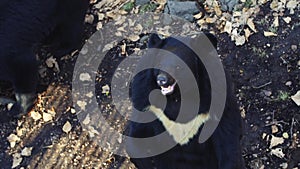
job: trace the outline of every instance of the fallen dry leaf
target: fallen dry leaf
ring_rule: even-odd
[[[251,31],[247,28],[244,30],[245,34],[246,41],[248,41],[250,36],[251,35],[252,35]]]
[[[271,155],[274,155],[280,158],[283,158],[285,155],[282,150],[281,148],[275,148],[277,149],[272,149],[271,151]]]
[[[43,116],[42,114],[44,122],[48,122],[53,120],[53,116],[51,114],[47,113],[43,113]]]
[[[276,16],[274,18],[273,24],[271,24],[275,27],[278,27],[279,25],[279,18],[280,17]]]
[[[286,17],[282,19],[287,23],[290,23],[291,21],[291,17]]]
[[[10,134],[7,138],[8,142],[10,143],[10,147],[12,148],[15,147],[16,143],[20,141],[20,139],[17,135],[13,134]]]
[[[232,23],[230,21],[226,21],[226,23],[223,31],[228,33],[230,35],[232,31]]]
[[[287,3],[286,7],[290,10],[290,14],[294,14],[294,10],[297,6],[299,2],[296,1],[298,0],[291,0]]]
[[[30,118],[31,116],[34,120],[35,121],[36,121],[42,118],[42,117],[39,112],[35,111],[31,111],[30,114]]]
[[[257,32],[257,31],[255,27],[255,25],[253,21],[253,18],[249,18],[247,21],[247,25],[249,26],[252,31]]]
[[[31,154],[33,147],[23,147],[25,148],[21,151],[21,155],[24,156],[31,156]]]
[[[300,90],[298,91],[297,92],[295,95],[291,96],[291,99],[298,105],[296,106],[300,106]]]
[[[273,147],[284,143],[284,138],[280,137],[275,137],[277,136],[272,135],[270,145],[269,149],[270,148],[272,148]]]
[[[245,36],[243,36],[239,35],[235,37],[235,44],[238,46],[240,46],[244,44],[246,40]]]
[[[63,126],[62,130],[66,133],[70,132],[72,128],[72,126],[70,122],[68,120]]]
[[[16,153],[12,155],[13,157],[12,169],[13,168],[14,168],[18,167],[21,163],[23,159],[22,158],[20,154],[18,153]]]
[[[201,12],[193,16],[195,19],[200,19],[203,15],[203,13]]]
[[[272,32],[266,31],[264,31],[264,36],[267,37],[273,36],[277,36],[278,35]]]

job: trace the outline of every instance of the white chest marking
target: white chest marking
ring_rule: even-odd
[[[171,120],[166,116],[162,110],[152,105],[149,108],[150,111],[154,113],[156,117],[160,120],[167,131],[173,138],[175,141],[181,145],[187,144],[191,138],[193,138],[195,134],[197,134],[198,131],[202,124],[204,123],[210,118],[209,113],[202,114],[198,114],[194,119],[186,123],[177,123]]]

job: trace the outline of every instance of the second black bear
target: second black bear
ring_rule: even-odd
[[[35,54],[35,49],[38,45],[46,43],[53,47],[56,56],[60,56],[69,52],[79,47],[82,39],[85,13],[87,9],[89,2],[88,0],[23,0],[11,1],[5,0],[0,3],[0,79],[3,80],[10,81],[14,86],[16,101],[17,101],[11,109],[10,116],[18,116],[27,112],[32,108],[36,95],[36,91],[38,75],[38,66]]]
[[[157,34],[152,34],[149,41],[148,47],[165,50],[175,55],[185,63],[191,71],[196,80],[199,89],[189,88],[179,88],[178,80],[170,74],[174,74],[181,79],[179,80],[192,81],[187,74],[187,68],[181,68],[176,60],[163,56],[167,53],[158,52],[150,54],[153,59],[154,65],[165,70],[156,69],[147,69],[140,72],[134,77],[131,86],[131,97],[134,107],[141,112],[134,112],[134,119],[143,119],[153,116],[153,121],[144,123],[130,122],[129,129],[129,136],[136,138],[148,138],[156,136],[166,131],[170,137],[170,143],[174,142],[175,146],[165,152],[160,153],[153,156],[138,158],[140,157],[131,158],[131,161],[140,169],[153,169],[151,168],[163,169],[244,169],[244,165],[241,152],[240,141],[242,132],[241,125],[241,118],[230,80],[227,79],[227,99],[223,115],[217,128],[208,140],[200,144],[198,139],[203,125],[209,118],[208,112],[211,104],[211,87],[208,74],[201,60],[197,57],[196,53],[183,43],[175,38],[169,37],[165,39],[161,39]],[[200,95],[200,105],[197,116],[191,116],[187,111],[182,118],[181,122],[174,122],[178,116],[183,93],[189,95],[199,91]],[[150,104],[149,96],[153,90],[159,90],[161,94],[166,96],[166,106],[160,109]],[[133,155],[145,150],[146,144],[129,141],[127,149],[129,155]],[[162,149],[169,144],[164,142],[164,140],[156,139],[153,143],[152,149],[146,150],[150,152]],[[215,47],[217,40],[213,35],[210,34],[206,35]],[[186,127],[191,127],[190,133],[184,133],[187,138],[179,138]],[[196,101],[192,98],[186,101],[192,105]],[[185,126],[190,124],[196,126],[196,129],[191,126]],[[172,130],[167,128],[171,126],[175,127]],[[152,112],[152,115],[146,114]]]

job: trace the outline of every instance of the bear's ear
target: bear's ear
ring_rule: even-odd
[[[207,38],[208,38],[215,48],[217,48],[217,38],[212,34],[207,32],[203,33],[205,34]]]
[[[163,41],[157,34],[153,33],[152,35],[151,33],[148,43],[148,48],[157,48],[161,46],[163,42]]]

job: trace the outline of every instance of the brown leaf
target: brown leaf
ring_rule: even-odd
[[[64,125],[62,129],[65,133],[67,133],[71,131],[72,127],[71,123],[68,121],[64,124]]]

